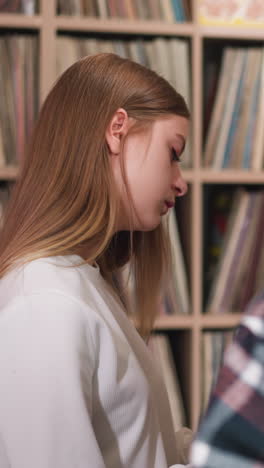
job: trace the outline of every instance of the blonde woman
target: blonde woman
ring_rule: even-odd
[[[178,165],[187,138],[189,113],[183,99],[165,80],[146,68],[112,54],[101,54],[84,58],[73,65],[61,76],[44,102],[20,176],[12,196],[1,237],[0,258],[0,468],[165,468],[179,462],[165,389],[142,338],[148,334],[153,323],[160,286],[166,272],[168,245],[161,223],[162,217],[187,190]],[[122,295],[114,285],[112,274],[129,260],[134,268],[138,333],[127,316]]]

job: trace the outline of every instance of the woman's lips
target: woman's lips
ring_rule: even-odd
[[[169,210],[169,209],[174,207],[175,203],[171,201],[165,201],[164,204],[164,208],[162,212],[162,215],[166,214]]]
[[[175,203],[171,201],[165,201],[166,206],[169,208],[175,207],[174,206]]]

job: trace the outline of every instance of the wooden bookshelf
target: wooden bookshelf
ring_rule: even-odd
[[[42,18],[40,15],[36,15],[28,16],[21,14],[16,14],[0,13],[0,28],[11,29],[22,29],[39,30],[41,27],[43,23]]]
[[[18,168],[16,167],[11,166],[7,166],[5,167],[1,167],[0,170],[0,181],[4,181],[7,180],[9,181],[16,180],[18,176]]]
[[[184,171],[184,175],[191,188],[191,196],[190,255],[192,259],[190,269],[191,297],[191,315],[160,317],[157,321],[155,327],[160,330],[173,330],[186,333],[189,337],[187,348],[188,355],[186,360],[189,364],[186,370],[189,384],[187,399],[190,417],[190,425],[195,429],[197,425],[200,413],[201,389],[201,337],[204,329],[214,329],[218,330],[235,327],[239,322],[241,314],[211,315],[204,315],[202,305],[203,224],[202,220],[203,212],[203,188],[205,184],[264,184],[264,171],[260,172],[236,170],[211,171],[202,167],[202,141],[203,73],[203,47],[204,39],[216,39],[225,40],[232,39],[251,41],[264,41],[264,29],[257,28],[205,27],[198,24],[196,0],[192,0],[193,21],[185,24],[174,24],[157,21],[135,21],[112,19],[104,20],[89,18],[65,17],[56,16],[55,0],[40,0],[40,14],[32,16],[26,16],[15,14],[0,14],[0,30],[20,30],[31,31],[39,36],[40,60],[40,75],[39,90],[40,102],[43,101],[56,77],[55,67],[56,63],[56,37],[58,33],[77,33],[110,34],[114,37],[121,35],[160,36],[182,37],[189,39],[191,48],[192,90],[192,135],[193,141],[192,168]],[[17,168],[12,167],[0,168],[0,181],[11,181],[16,179],[18,175]]]
[[[77,18],[72,19],[69,17],[61,16],[56,18],[55,26],[58,31],[79,31],[100,32],[116,34],[133,34],[156,35],[175,36],[175,34],[182,36],[190,36],[194,33],[193,24],[189,23],[185,24],[177,24],[177,28],[175,28],[175,24],[166,23],[159,21],[142,20],[138,21],[122,19],[123,20],[113,19],[102,20],[95,18]]]
[[[238,183],[247,184],[264,184],[264,176],[263,172],[250,170],[234,170],[228,169],[220,171],[206,170],[205,169],[200,171],[198,177],[200,176],[201,181],[205,183],[217,183],[221,184],[225,183],[229,183],[240,184]]]
[[[234,39],[238,39],[242,40],[253,41],[257,40],[262,41],[264,33],[263,31],[263,27],[259,26],[249,27],[241,27],[235,26],[237,27],[223,26],[224,27],[216,26],[199,26],[199,32],[200,36],[204,38],[211,38]]]
[[[193,318],[189,316],[173,315],[175,316],[162,316],[157,319],[155,325],[155,329],[160,330],[184,329],[191,330],[193,325]]]

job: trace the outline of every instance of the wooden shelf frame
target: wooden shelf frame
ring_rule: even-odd
[[[237,327],[241,319],[241,314],[237,313],[222,314],[216,315],[209,314],[205,314],[197,316],[188,315],[182,315],[162,316],[157,319],[155,325],[155,330],[190,330],[194,329],[198,325],[202,330],[207,329],[213,329],[217,330],[220,329]]]
[[[101,20],[97,18],[74,18],[63,16],[58,16],[55,23],[57,31],[84,31],[110,33],[118,35],[123,34],[147,35],[184,36],[191,36],[193,33],[193,23],[188,23],[184,24],[178,23],[165,23],[161,21],[152,21],[142,20],[138,21],[123,19],[113,19]]]
[[[40,13],[33,16],[27,16],[15,14],[0,14],[0,31],[17,30],[31,31],[39,35],[40,58],[39,63],[40,71],[39,94],[41,104],[56,78],[55,72],[56,58],[56,38],[57,34],[69,33],[106,34],[114,36],[125,35],[182,37],[190,40],[191,47],[192,93],[192,127],[193,149],[193,168],[183,171],[187,182],[191,185],[191,215],[190,240],[192,261],[190,270],[191,294],[191,316],[178,316],[160,317],[155,324],[159,330],[176,330],[180,333],[185,332],[190,333],[189,360],[189,394],[190,422],[193,429],[197,428],[200,412],[201,388],[201,340],[203,331],[207,329],[214,329],[219,330],[237,326],[241,317],[239,314],[214,315],[204,315],[202,308],[202,288],[203,194],[204,184],[264,184],[264,172],[233,170],[214,171],[202,167],[202,146],[203,60],[204,39],[264,41],[264,28],[221,27],[206,27],[198,24],[197,5],[196,0],[192,0],[193,21],[185,24],[176,23],[172,24],[158,21],[132,21],[128,20],[67,17],[56,15],[56,0],[40,0]],[[0,172],[0,181],[14,181],[18,176],[18,169],[14,167],[1,167]]]

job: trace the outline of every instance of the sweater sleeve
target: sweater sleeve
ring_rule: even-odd
[[[92,380],[95,363],[95,352],[85,317],[79,304],[72,299],[58,293],[49,293],[44,295],[37,294],[15,299],[9,307],[1,311],[0,320],[0,462],[1,468],[27,468],[31,467],[44,468],[86,468],[90,466],[98,468],[106,468],[95,436],[92,424]]]

